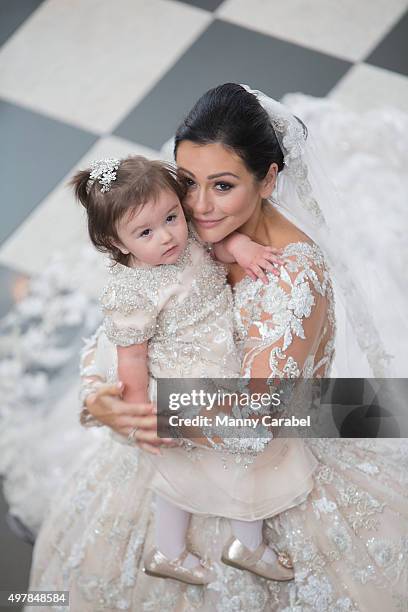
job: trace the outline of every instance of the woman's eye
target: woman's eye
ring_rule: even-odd
[[[150,235],[151,229],[146,229],[141,232],[140,237],[144,237]]]
[[[228,191],[233,188],[233,185],[223,182],[219,182],[215,185],[217,189],[218,190],[223,192]]]
[[[177,217],[177,215],[175,214],[170,214],[172,215],[168,215],[166,219],[166,222],[170,222],[174,221]]]
[[[190,178],[188,177],[184,177],[183,181],[188,188],[193,186],[194,185],[194,181]]]

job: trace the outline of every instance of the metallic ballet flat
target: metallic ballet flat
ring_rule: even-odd
[[[294,574],[292,564],[289,555],[284,552],[280,552],[273,547],[277,555],[277,561],[271,564],[261,559],[267,546],[263,541],[253,552],[246,547],[239,539],[232,535],[227,542],[223,549],[221,559],[226,564],[238,569],[244,569],[264,578],[277,581],[289,581],[294,578]]]
[[[200,563],[191,568],[185,568],[182,565],[189,552],[186,548],[176,559],[171,560],[157,548],[153,547],[147,554],[144,559],[144,566],[143,571],[150,576],[174,579],[192,585],[204,585],[214,580],[214,576],[211,566],[207,565],[204,561],[200,559]]]

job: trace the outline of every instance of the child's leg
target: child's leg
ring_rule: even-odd
[[[186,540],[186,536],[191,514],[184,510],[174,505],[163,498],[156,494],[155,544],[160,551],[170,559],[174,559],[179,556],[185,548]],[[189,569],[195,566],[200,562],[199,558],[194,555],[189,553],[182,565]]]
[[[263,520],[250,521],[232,520],[231,521],[232,530],[234,534],[245,546],[251,550],[255,550],[262,542],[262,532]],[[267,547],[262,557],[263,560],[269,563],[273,563],[276,561],[277,557],[276,553],[269,547]]]

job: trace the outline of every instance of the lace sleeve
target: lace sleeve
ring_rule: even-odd
[[[309,377],[314,374],[314,359],[324,331],[329,309],[328,290],[330,285],[327,270],[318,266],[314,261],[301,259],[296,255],[289,255],[287,264],[281,267],[280,278],[268,273],[269,284],[260,286],[259,290],[254,297],[253,303],[244,306],[240,314],[242,320],[247,320],[247,329],[242,366],[242,377],[247,378],[280,378]]]
[[[84,427],[103,426],[103,424],[93,417],[86,407],[85,404],[87,397],[99,387],[107,382],[106,378],[102,373],[98,371],[96,360],[96,355],[98,340],[100,335],[103,331],[103,326],[100,326],[93,336],[86,341],[80,356],[80,387],[79,398],[81,407],[79,417],[80,422]]]

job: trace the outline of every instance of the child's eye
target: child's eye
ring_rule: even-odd
[[[144,237],[150,235],[151,229],[146,229],[141,232],[140,237]]]
[[[166,219],[166,222],[170,222],[174,221],[177,217],[177,215],[175,214],[170,214],[172,215],[168,215]]]
[[[223,192],[228,191],[233,188],[233,185],[223,182],[219,182],[215,185],[217,189],[218,190]]]

